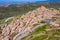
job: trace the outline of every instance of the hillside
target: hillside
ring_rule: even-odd
[[[54,8],[58,10],[60,10],[60,3],[58,2],[49,3],[47,2],[42,3],[40,2],[34,2],[36,3],[27,4],[19,5],[15,4],[7,6],[4,6],[0,7],[0,24],[6,23],[4,21],[9,18],[11,17],[15,17],[13,18],[17,17],[17,18],[23,14],[25,14],[29,11],[31,11],[41,6],[42,5],[48,8]],[[12,21],[7,21],[10,22]]]
[[[0,19],[0,40],[60,40],[60,8],[59,10],[60,6],[59,3],[39,3],[41,4],[37,3],[38,4],[32,3],[34,4],[20,5],[15,6],[17,5],[11,5],[7,7],[0,7],[1,10],[0,11],[1,18]],[[51,8],[50,6],[51,4]]]
[[[39,25],[37,27],[40,26],[42,24],[40,23],[42,20],[46,21],[45,20],[51,19],[52,17],[55,16],[56,14],[59,14],[59,11],[55,9],[51,8],[49,9],[44,7],[44,6],[42,6],[32,11],[30,11],[24,15],[23,15],[20,18],[13,21],[10,24],[3,26],[2,35],[5,36],[3,40],[8,40],[8,39],[11,39],[12,40],[13,39],[13,40],[20,40],[20,37],[22,38],[22,37],[24,37],[24,35],[26,36],[27,35],[34,30],[34,28],[36,25]],[[54,22],[53,23],[51,22],[52,25],[54,25],[54,26],[60,26],[56,24],[56,23],[54,24]],[[40,30],[44,30],[44,28],[46,28],[45,26],[42,26],[42,28]],[[47,26],[47,28],[50,26]],[[13,36],[15,34],[16,36]],[[39,30],[39,29],[36,29]],[[18,35],[21,35],[21,36]],[[37,32],[38,33],[38,31]],[[48,15],[48,16],[47,16]],[[48,21],[47,21],[48,22]],[[44,24],[43,24],[44,25]],[[47,25],[48,25],[48,24]],[[42,28],[43,28],[43,29]],[[7,38],[6,38],[7,37]],[[9,37],[9,38],[8,38]]]
[[[15,5],[17,4],[13,5],[15,4],[7,6],[3,7],[5,6],[1,7],[0,8],[0,19],[1,19],[14,16],[21,14],[24,14],[28,12],[29,11],[31,11],[37,8],[42,5],[49,8],[49,7],[52,8],[58,8],[56,9],[60,8],[60,3],[53,3],[55,2],[51,3],[46,2],[48,3],[43,3],[37,2],[35,3],[28,4],[22,5]],[[3,16],[4,16],[4,17],[3,18]]]

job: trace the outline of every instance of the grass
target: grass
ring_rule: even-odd
[[[23,22],[23,26],[27,25],[26,24],[26,22]]]
[[[29,36],[31,36],[35,34],[37,34],[41,32],[45,32],[45,30],[44,30],[46,26],[45,24],[44,26],[36,28],[36,29],[27,36],[22,38],[21,40],[23,40]]]
[[[18,34],[15,32],[11,34],[10,37],[12,37],[12,38]]]
[[[56,14],[56,16],[60,16],[60,14]]]
[[[5,23],[9,24],[12,20],[13,22],[13,18],[7,18],[5,21]]]
[[[60,40],[60,37],[55,37],[54,35],[58,35],[59,36],[60,33],[60,29],[57,30],[55,31],[55,30],[47,31],[47,34],[44,34],[45,35],[33,36],[33,37],[31,37],[32,35],[30,35],[30,37],[31,37],[30,40],[43,40],[45,39],[48,38],[48,40]],[[24,39],[21,40],[24,40],[29,37],[29,36],[26,37],[24,37]],[[37,35],[37,34],[33,34],[33,35]],[[59,31],[57,32],[57,31]],[[32,39],[31,39],[32,38]]]
[[[59,6],[60,3],[56,3],[54,2],[52,3],[35,3],[23,5],[18,5],[21,7],[17,7],[17,5],[10,5],[7,7],[0,7],[0,25],[2,23],[3,24],[4,23],[4,19],[11,17],[15,17],[15,18],[19,19],[20,15],[26,14],[26,13],[35,9],[41,6],[42,5],[48,8],[60,8],[60,4]],[[50,7],[50,5],[51,5],[51,6]],[[42,21],[42,23],[43,23],[43,22]]]
[[[47,31],[45,30],[47,25],[44,25],[45,26],[39,27],[34,30],[33,32],[30,33],[28,36],[24,37],[21,40],[26,40],[27,38],[31,40],[44,40],[45,39],[46,40],[47,39],[47,40],[60,40],[60,37],[55,37],[55,35],[60,36],[60,29],[51,30]],[[44,33],[43,35],[39,35],[37,36],[37,34],[39,34],[43,32]],[[33,36],[34,34],[35,36]],[[29,38],[28,37],[29,37]],[[48,38],[48,39],[47,38]]]
[[[2,33],[1,24],[0,26],[0,35]]]
[[[38,23],[46,23],[46,22],[42,20],[42,21]]]
[[[36,28],[31,34],[36,34],[42,31],[45,31],[46,25],[44,25],[44,26]]]
[[[0,35],[2,32],[2,30],[0,26]]]
[[[40,3],[42,4],[38,3],[34,3],[36,4],[30,4],[24,5],[20,5],[20,7],[16,7],[16,5],[11,5],[8,7],[0,7],[0,24],[4,24],[6,22],[4,22],[6,18],[12,17],[12,16],[18,19],[19,19],[21,15],[26,14],[26,13],[35,9],[41,6],[42,5],[48,8],[57,8],[55,9],[59,8],[58,9],[60,8],[60,3]],[[46,32],[44,29],[46,28],[46,25],[43,26],[36,29],[30,34],[28,35],[30,36],[34,34],[35,35],[41,32]],[[44,36],[39,36],[34,38],[31,40],[42,40],[46,37]],[[56,30],[56,32],[54,31],[56,33],[54,33],[51,31],[51,33],[55,35],[56,34],[60,35],[60,30]],[[9,36],[13,37],[17,34],[16,33],[11,33],[13,34]],[[13,20],[12,19],[7,22],[8,23],[9,23]],[[35,24],[32,26],[37,26],[39,24]],[[29,36],[22,38],[23,39],[27,38]],[[41,23],[46,23],[43,21],[41,21]],[[46,33],[49,35],[50,33],[49,34],[50,31]],[[24,25],[25,27],[25,22]],[[0,32],[1,34],[1,29]],[[58,13],[57,15],[59,15]],[[52,38],[50,39],[52,40]],[[48,24],[48,26],[49,26],[49,25]],[[53,36],[53,35],[52,34],[52,36]],[[40,39],[40,38],[41,38],[42,39]]]
[[[37,24],[33,24],[34,27],[40,24],[38,24],[37,22]]]
[[[16,7],[17,5],[11,5],[7,7],[0,7],[0,24],[4,24],[6,22],[4,22],[6,18],[13,17],[16,19],[18,19],[22,16],[20,15],[26,14],[26,13],[35,9],[39,7],[39,5],[37,4],[28,4],[24,5],[19,5],[21,7]],[[9,23],[13,20],[10,20],[6,23]]]
[[[9,24],[10,22],[13,21],[13,18],[9,19],[8,21],[7,19],[2,19],[0,20],[0,26],[1,24]],[[7,21],[6,20],[7,20]],[[6,21],[6,22],[5,22]]]
[[[60,8],[60,3],[54,2],[52,3],[35,3],[23,5],[18,5],[19,6],[21,7],[17,7],[17,5],[13,5],[7,6],[9,7],[0,7],[0,19],[4,19],[5,18],[14,16],[18,15],[25,14],[29,11],[31,11],[41,6],[42,5],[48,8]]]
[[[30,4],[24,5],[22,6],[21,4],[20,7],[15,7],[18,5],[11,5],[8,7],[0,7],[0,19],[4,19],[5,18],[14,16],[19,15],[25,14],[29,11],[31,11],[37,8],[38,6],[39,8],[39,5]]]
[[[0,30],[0,35],[2,32],[2,30]]]
[[[56,33],[56,35],[60,35],[60,29],[59,29],[55,30],[54,36]],[[54,30],[53,29],[53,31],[54,31]]]
[[[49,40],[58,40],[54,37],[52,36],[47,39]]]
[[[47,35],[41,35],[43,36],[39,36],[32,39],[33,40],[43,40],[47,38]]]

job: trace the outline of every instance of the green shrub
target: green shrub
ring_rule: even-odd
[[[10,37],[12,37],[12,38],[18,34],[15,32],[11,34]]]
[[[32,39],[33,40],[43,40],[47,38],[47,35],[41,35],[43,36],[39,36]]]
[[[34,27],[40,24],[38,24],[37,22],[37,24],[33,24]]]

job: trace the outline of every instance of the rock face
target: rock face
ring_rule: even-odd
[[[59,11],[55,9],[49,8],[51,9],[48,9],[43,6],[40,7],[35,10],[31,11],[30,11],[24,15],[21,16],[21,18],[15,20],[10,23],[10,24],[3,28],[2,34],[3,36],[7,36],[12,34],[14,32],[20,33],[25,26],[28,30],[32,30],[30,29],[34,26],[32,25],[35,24],[42,20],[43,19],[50,19],[55,15],[59,13]]]

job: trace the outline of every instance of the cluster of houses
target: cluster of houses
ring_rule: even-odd
[[[40,7],[35,10],[31,11],[30,11],[24,15],[23,14],[20,18],[13,21],[8,25],[4,28],[3,27],[2,34],[4,36],[6,36],[12,34],[14,32],[18,32],[16,33],[22,32],[20,31],[25,32],[21,30],[25,29],[23,28],[26,27],[28,31],[31,30],[32,27],[34,27],[33,24],[35,24],[39,22],[40,21],[44,20],[48,22],[51,22],[52,24],[52,22],[51,18],[55,15],[59,13],[59,11],[55,9],[51,8],[50,9],[46,8],[43,6]],[[56,17],[59,18],[60,18],[60,17]]]

